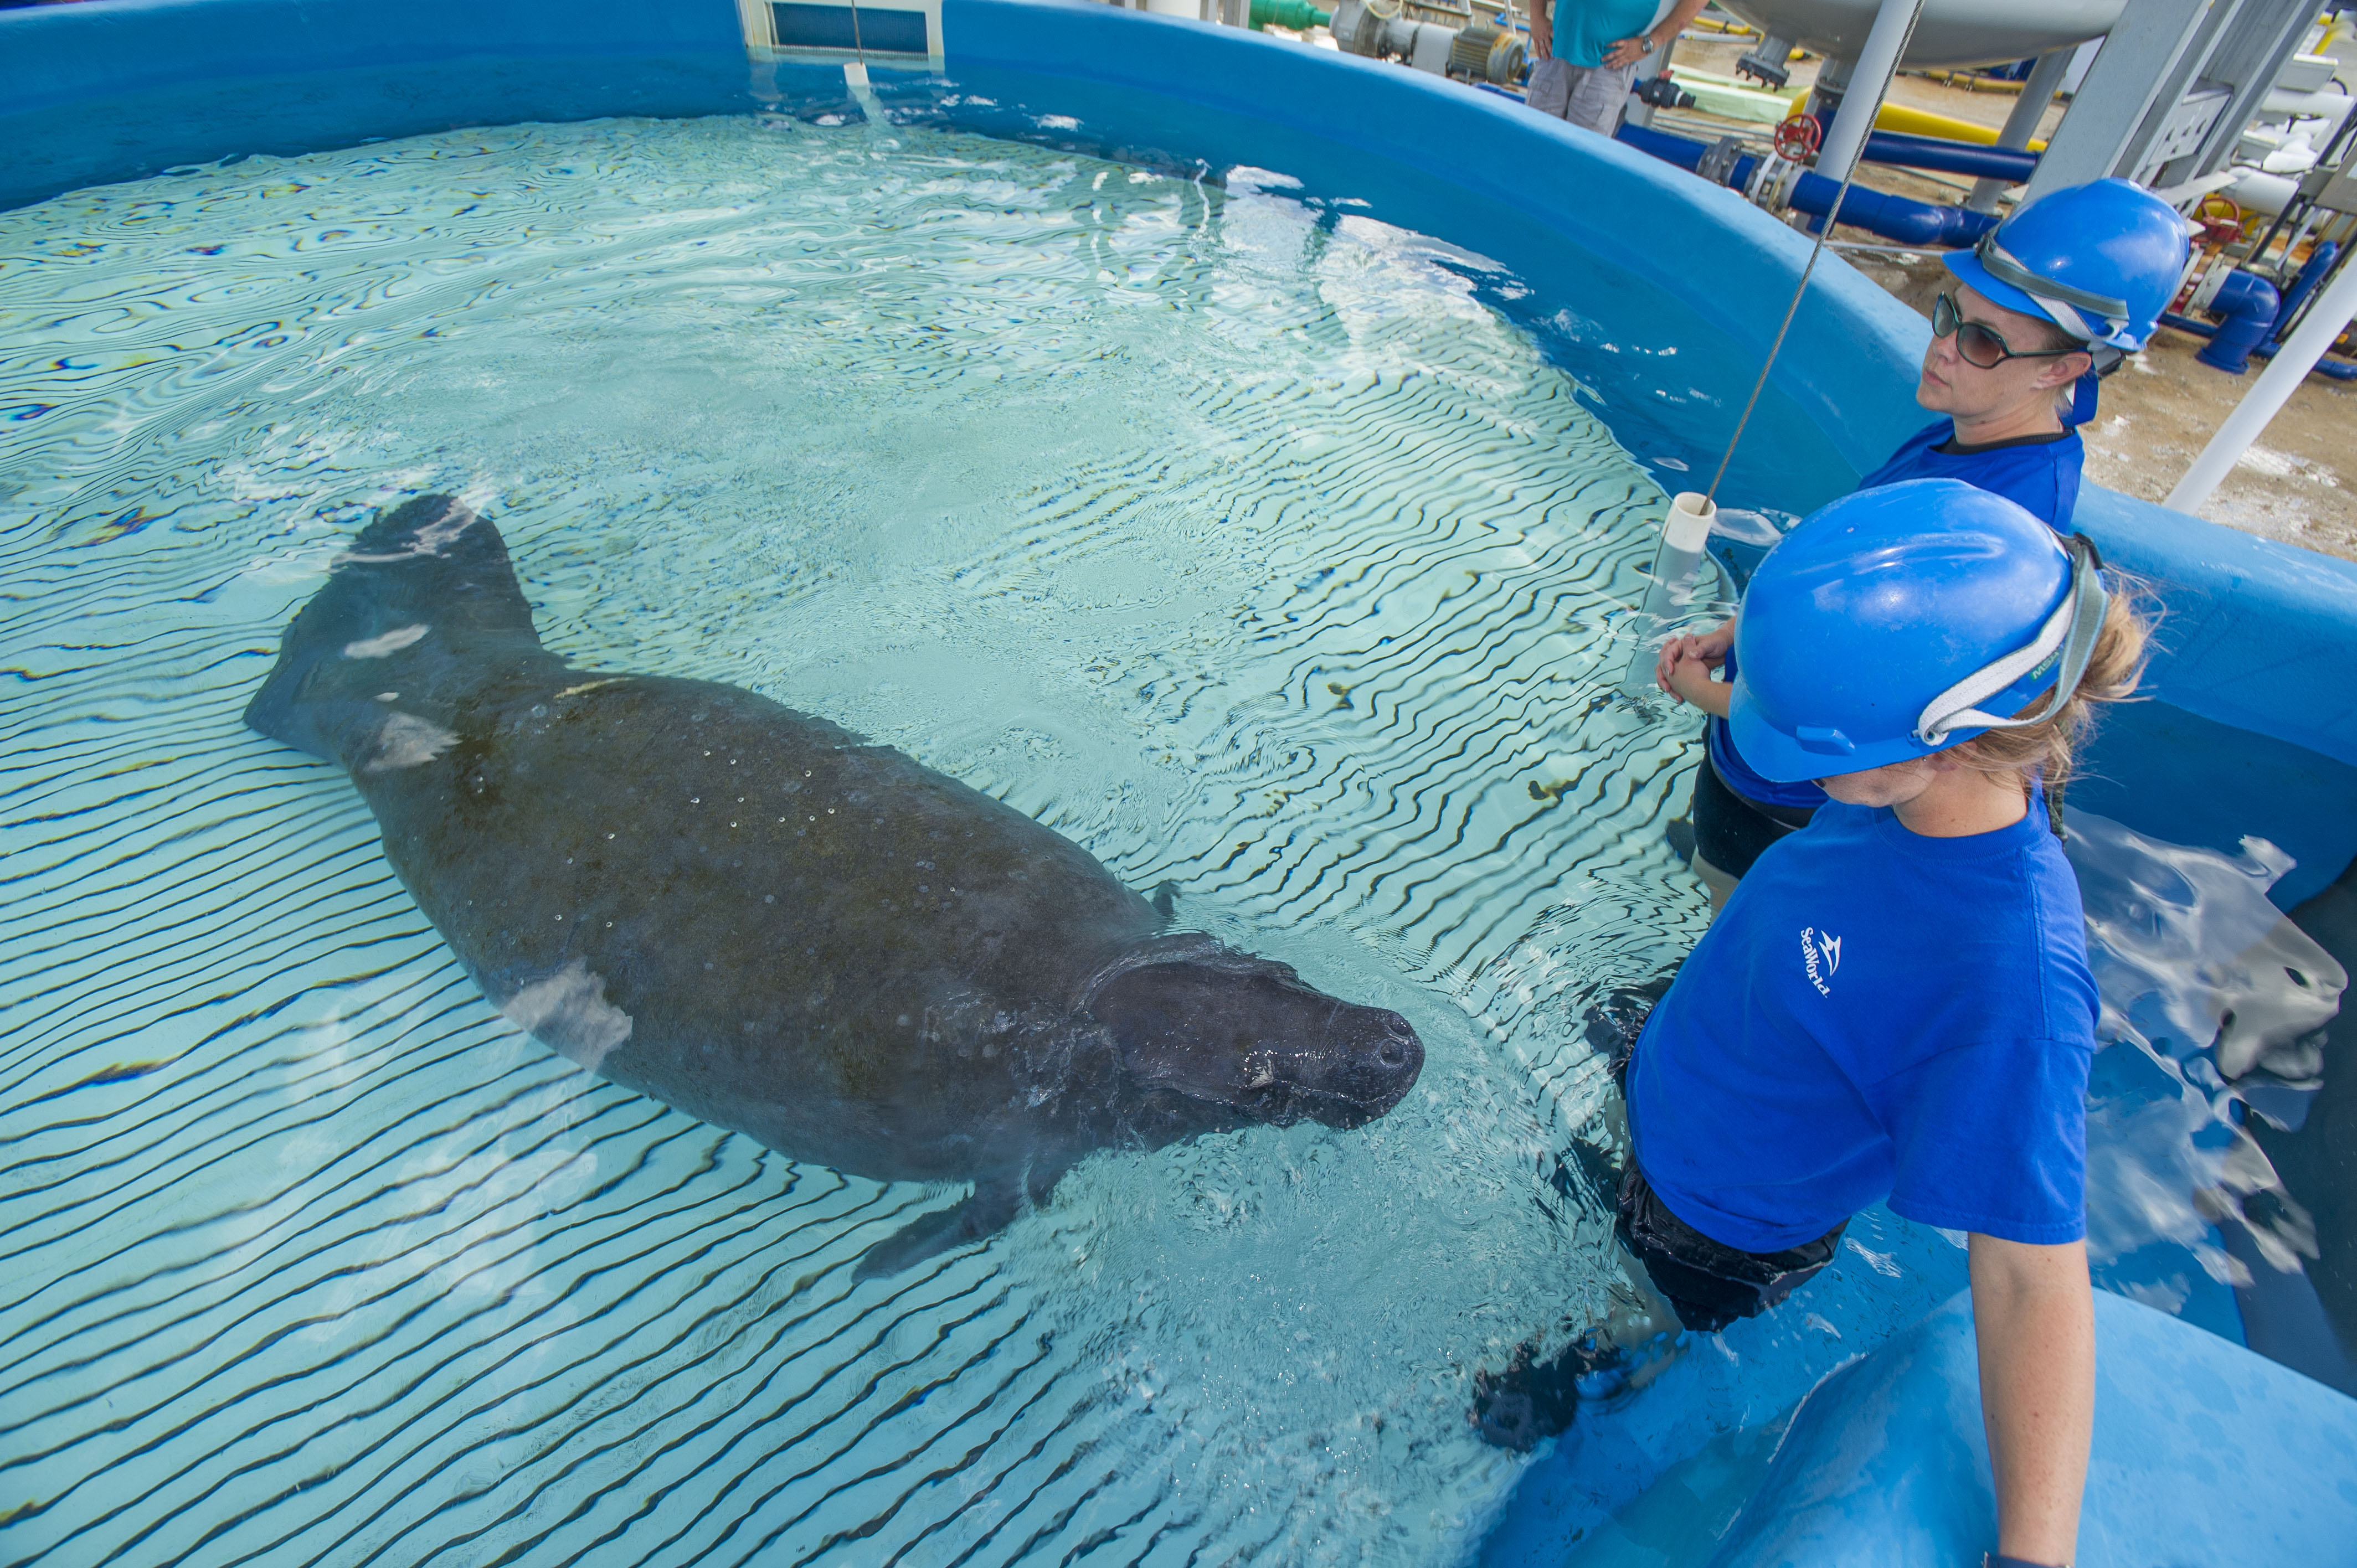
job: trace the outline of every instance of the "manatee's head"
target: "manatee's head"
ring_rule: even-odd
[[[1085,1000],[1089,1012],[1114,1037],[1125,1073],[1142,1088],[1163,1090],[1232,1113],[1235,1120],[1286,1125],[1306,1118],[1336,1127],[1354,1127],[1382,1116],[1400,1101],[1418,1079],[1424,1058],[1422,1044],[1406,1020],[1392,1011],[1343,1002],[1304,984],[1290,967],[1231,950],[1203,936],[1176,936],[1155,939],[1129,951],[1093,983]]]

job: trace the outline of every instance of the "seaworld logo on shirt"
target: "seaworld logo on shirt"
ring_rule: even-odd
[[[1822,936],[1813,928],[1806,928],[1802,934],[1805,972],[1810,982],[1823,995],[1831,995],[1825,980],[1839,969],[1842,939],[1827,935]]]

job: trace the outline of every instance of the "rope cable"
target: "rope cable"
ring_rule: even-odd
[[[1824,215],[1814,243],[1752,391],[1705,497],[1712,504],[1768,380],[1774,362],[1796,315],[1814,266],[1824,250],[1859,166],[1865,161],[1863,143],[1846,171],[1834,202]],[[1915,0],[1893,64],[1893,70],[1878,94],[1867,122],[1870,131],[1888,95],[1890,82],[1896,79],[1898,62],[1904,59],[1923,8],[1923,0]]]

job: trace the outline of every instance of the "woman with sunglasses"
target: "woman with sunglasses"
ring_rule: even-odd
[[[2107,179],[2056,191],[2018,210],[1974,249],[1943,258],[1958,286],[1937,299],[1916,393],[1918,403],[1943,416],[1910,437],[1887,463],[1860,481],[1860,490],[1926,478],[1953,478],[2008,498],[2060,532],[2068,532],[2080,486],[2083,449],[2075,427],[2093,416],[2096,382],[2143,345],[2179,285],[2189,252],[2187,225],[2166,202],[2126,180]],[[1663,690],[1712,715],[1688,817],[1695,833],[1691,865],[1719,906],[1769,843],[1800,827],[1826,797],[1813,782],[1775,782],[1748,765],[1727,726],[1736,623],[1731,620],[1711,631],[1672,639],[1663,649],[1655,673]]]
[[[1851,494],[1803,521],[1758,568],[1738,636],[1744,672],[1732,688],[1732,726],[1744,751],[1773,780],[1817,780],[1831,799],[1807,828],[1771,845],[1650,1012],[1624,994],[1603,1022],[1633,1041],[1616,1053],[1628,1132],[1625,1154],[1598,1138],[1591,1163],[1622,1159],[1616,1197],[1623,1272],[1645,1311],[1590,1328],[1549,1360],[1527,1347],[1504,1371],[1477,1376],[1473,1421],[1489,1440],[1521,1447],[1568,1421],[1583,1387],[1598,1392],[1656,1326],[1708,1334],[1770,1309],[1835,1259],[1847,1219],[1878,1200],[1911,1221],[1967,1233],[1983,1412],[1996,1493],[1998,1564],[2063,1564],[2072,1561],[2089,1451],[2095,1352],[2084,1237],[2085,1093],[2098,1015],[2077,884],[2047,821],[2042,791],[2062,780],[2095,708],[2135,688],[2147,628],[2083,538],[2063,539],[2016,504],[1956,480],[1930,478]]]

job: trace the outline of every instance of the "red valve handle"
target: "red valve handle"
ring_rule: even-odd
[[[1805,162],[1818,148],[1822,136],[1822,129],[1817,121],[1805,113],[1796,113],[1779,124],[1774,134],[1774,149],[1779,156],[1796,163]]]

